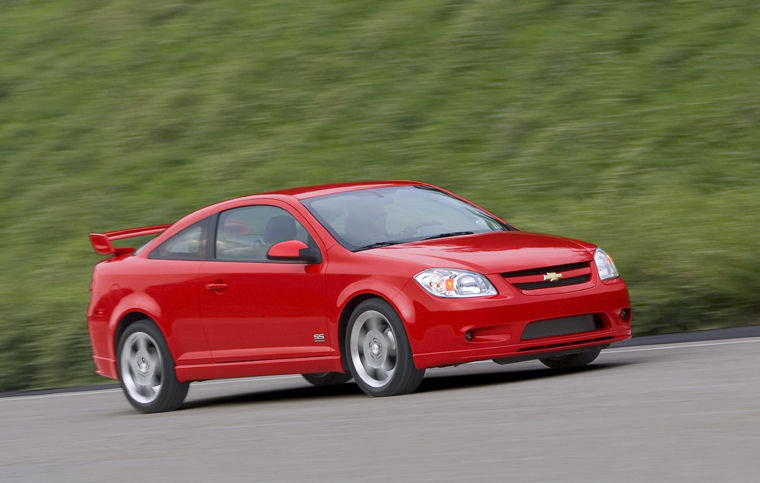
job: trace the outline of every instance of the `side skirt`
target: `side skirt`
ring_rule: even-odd
[[[176,377],[180,382],[227,378],[250,377],[289,374],[296,374],[326,372],[344,372],[340,356],[330,356],[251,361],[185,365],[179,365],[175,367]]]

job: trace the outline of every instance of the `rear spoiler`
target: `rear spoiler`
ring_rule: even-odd
[[[158,234],[162,232],[170,226],[169,223],[164,225],[159,225],[127,229],[103,233],[93,233],[89,235],[90,241],[95,251],[100,254],[108,254],[121,255],[133,252],[136,249],[129,247],[114,247],[112,241],[129,238]]]

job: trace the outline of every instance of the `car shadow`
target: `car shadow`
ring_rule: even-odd
[[[493,370],[485,372],[449,375],[432,375],[426,376],[415,393],[427,393],[461,389],[474,387],[505,384],[559,377],[574,373],[587,373],[607,370],[636,363],[638,362],[616,362],[614,363],[596,363],[582,368],[553,370],[546,368],[538,368],[516,369],[512,366],[507,369],[494,366]],[[180,409],[192,409],[228,405],[268,402],[320,399],[332,397],[367,397],[353,381],[342,385],[321,387],[315,386],[259,391],[216,397],[207,397],[186,401]]]
[[[552,369],[540,367],[536,368],[503,370],[499,371],[497,367],[496,371],[472,374],[462,374],[426,377],[416,392],[418,393],[459,389],[500,384],[517,383],[532,380],[548,379],[556,377],[562,377],[574,373],[587,373],[600,371],[628,365],[629,363],[618,362],[614,363],[597,363],[584,367],[572,369]]]
[[[259,402],[318,399],[333,397],[364,396],[364,394],[355,383],[351,382],[344,384],[323,387],[313,386],[275,390],[260,391],[217,397],[201,398],[185,402],[180,409],[191,409],[195,408]]]

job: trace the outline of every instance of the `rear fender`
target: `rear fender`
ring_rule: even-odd
[[[153,320],[158,329],[162,334],[173,356],[176,359],[171,346],[170,339],[164,329],[164,324],[161,323],[162,319],[162,313],[159,304],[151,297],[145,294],[132,293],[123,297],[116,305],[109,321],[109,333],[113,334],[113,352],[112,357],[116,358],[116,346],[118,342],[117,338],[121,331],[120,324],[129,319],[129,315],[135,313],[143,314],[145,319],[149,319]]]

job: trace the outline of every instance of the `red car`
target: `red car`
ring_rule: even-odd
[[[339,384],[352,379],[370,396],[387,396],[415,391],[427,368],[491,359],[503,363],[537,358],[551,368],[577,367],[590,363],[609,343],[630,338],[631,312],[627,289],[609,255],[592,244],[559,237],[520,231],[482,208],[443,189],[419,182],[392,181],[326,185],[286,190],[232,199],[199,210],[172,224],[89,235],[96,252],[110,256],[94,266],[87,320],[98,374],[119,380],[129,402],[143,413],[170,410],[182,404],[192,380],[298,373],[315,385]],[[113,240],[159,234],[139,249],[114,247]]]

